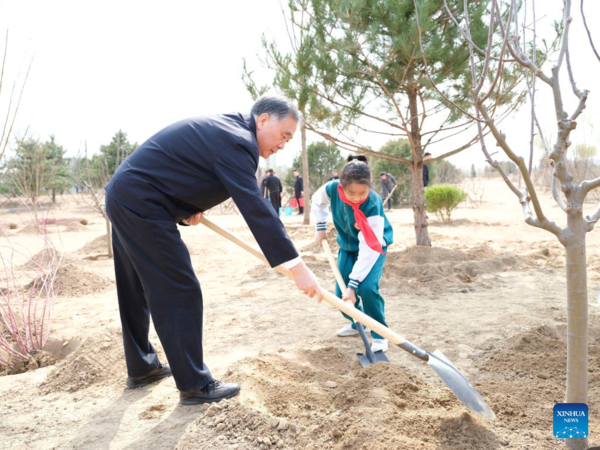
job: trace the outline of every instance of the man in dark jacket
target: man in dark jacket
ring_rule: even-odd
[[[332,172],[332,176],[328,179],[328,181],[337,180],[339,179],[339,174],[338,170],[334,169]]]
[[[264,198],[268,198],[268,189],[267,191],[266,186],[267,178],[268,178],[270,174],[269,170],[267,170],[261,180],[260,187],[261,194],[262,194]]]
[[[429,183],[429,168],[428,164],[423,164],[423,187],[427,187]],[[427,161],[431,159],[431,153],[428,152],[424,154],[424,157],[423,162]]]
[[[279,215],[279,210],[281,206],[281,199],[283,194],[283,190],[281,181],[275,174],[274,169],[268,169],[268,176],[265,181],[265,187],[268,193],[270,201],[277,214]]]
[[[173,374],[182,404],[195,404],[219,401],[237,395],[240,385],[214,380],[204,361],[202,343],[203,306],[201,289],[192,267],[188,250],[180,236],[177,225],[197,225],[203,212],[229,199],[233,199],[272,267],[283,265],[294,273],[296,285],[311,297],[322,297],[315,276],[305,265],[287,234],[278,216],[260,193],[255,177],[259,155],[265,159],[283,148],[294,135],[300,116],[295,106],[288,100],[275,97],[261,97],[254,105],[250,114],[231,114],[192,118],[175,123],[160,131],[144,143],[121,164],[106,188],[106,210],[113,226],[114,261],[121,322],[128,376],[127,385],[132,388],[142,387]],[[170,365],[162,365],[148,338],[150,315]]]
[[[303,206],[301,206],[300,199],[304,198],[303,197],[303,179],[298,170],[294,168],[293,173],[295,178],[294,187],[294,196],[297,202],[299,210],[299,215],[303,214],[304,210]]]
[[[391,195],[390,195],[394,187],[397,184],[395,179],[392,174],[384,172],[380,172],[380,180],[382,192],[381,196],[384,201],[388,197],[388,211],[391,210],[391,203],[392,205]]]

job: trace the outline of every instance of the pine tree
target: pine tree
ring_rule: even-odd
[[[427,146],[442,139],[443,132],[454,133],[471,124],[471,120],[457,124],[461,106],[467,105],[470,72],[468,46],[461,40],[456,27],[450,27],[443,0],[420,0],[417,28],[414,0],[290,0],[293,29],[303,31],[308,35],[306,51],[302,56],[303,69],[310,71],[310,82],[304,85],[306,96],[319,106],[319,124],[308,121],[308,128],[333,142],[341,149],[377,156],[366,143],[371,136],[384,134],[408,140],[411,150],[410,157],[386,156],[385,159],[408,166],[411,170],[411,193],[417,245],[431,245],[427,228],[422,181],[423,156]],[[473,40],[483,46],[487,38],[487,27],[481,18],[486,14],[488,2],[481,0],[468,1]],[[521,98],[516,89],[505,89],[506,95],[498,100],[500,104],[513,104]],[[428,161],[432,162],[451,156],[477,141],[474,131],[473,138],[465,145]],[[518,82],[516,74],[508,70],[501,82],[504,87]],[[448,97],[458,106],[447,106],[444,98],[432,87],[433,83]],[[462,10],[463,0],[448,0],[449,7]],[[311,17],[308,24],[293,19],[298,17]],[[420,27],[423,32],[422,50],[418,32]],[[433,115],[444,119],[426,120]]]

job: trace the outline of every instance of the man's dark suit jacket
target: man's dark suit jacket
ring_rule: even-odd
[[[120,203],[148,220],[170,220],[177,223],[199,211],[205,211],[232,197],[272,267],[296,258],[298,254],[282,223],[267,200],[263,198],[256,181],[259,154],[256,136],[256,123],[251,115],[227,114],[182,120],[160,131],[145,142],[120,165],[107,186],[107,193]]]

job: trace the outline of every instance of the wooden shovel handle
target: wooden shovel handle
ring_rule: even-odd
[[[394,186],[390,193],[388,194],[383,202],[384,208],[387,201],[392,195],[394,191],[397,187],[397,185],[394,185]]]
[[[343,293],[347,289],[345,283],[337,265],[334,258],[329,245],[326,239],[321,242],[327,256],[329,263],[334,273],[334,275],[339,286]]]
[[[322,288],[321,292],[325,301],[331,305],[354,319],[378,334],[384,337],[394,344],[401,344],[408,341],[404,337],[396,333],[357,309],[352,305],[340,299],[333,294]],[[247,251],[265,263],[269,264],[262,252],[253,246],[248,244],[228,231],[223,229],[209,220],[202,215],[199,222]],[[294,276],[291,271],[281,266],[273,268],[280,273],[293,280]]]

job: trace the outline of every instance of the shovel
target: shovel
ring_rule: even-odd
[[[397,187],[397,185],[395,185],[392,189],[390,193],[388,194],[383,202],[384,207],[385,209],[385,205],[389,198],[390,198]]]
[[[448,359],[441,351],[436,350],[432,353],[426,352],[400,335],[396,333],[324,289],[320,289],[324,300],[328,303],[387,339],[412,355],[428,363],[457,397],[460,401],[473,411],[485,418],[494,419],[495,414],[468,380]],[[229,232],[216,225],[202,215],[199,222],[241,247],[261,260],[268,264],[267,260],[260,251]],[[293,273],[281,266],[276,266],[276,270],[289,278],[294,279]]]
[[[382,350],[373,353],[369,344],[363,325],[359,322],[355,322],[361,338],[365,346],[366,354],[357,353],[358,359],[363,367],[367,367],[376,362],[389,362],[389,361]],[[337,282],[342,292],[346,291],[346,286],[327,241],[323,239],[322,244]]]

